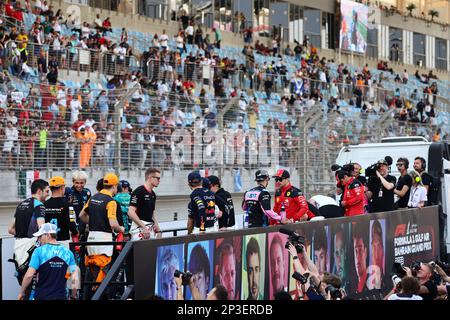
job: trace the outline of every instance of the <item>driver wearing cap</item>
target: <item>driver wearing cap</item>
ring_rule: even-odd
[[[89,229],[88,242],[112,242],[112,232],[123,233],[125,231],[124,227],[120,226],[117,219],[117,202],[112,198],[117,192],[119,181],[118,177],[112,173],[108,173],[104,176],[103,183],[103,189],[98,193],[89,199],[88,203],[84,207],[80,214],[80,219],[87,224],[89,224]],[[111,257],[113,253],[113,246],[87,246],[88,256],[103,255]]]
[[[267,226],[269,218],[276,221],[281,221],[281,216],[279,215],[271,209],[271,197],[266,188],[270,180],[269,173],[265,170],[258,170],[255,174],[255,181],[259,184],[256,187],[246,192],[243,199],[242,208],[248,216],[248,227],[258,227]]]
[[[315,216],[309,209],[308,203],[301,190],[291,185],[290,180],[290,175],[288,171],[280,168],[273,177],[275,180],[276,185],[275,202],[273,210],[277,213],[280,214],[284,206],[286,214],[285,220],[282,223],[291,223],[308,220]],[[276,224],[272,220],[269,224]]]

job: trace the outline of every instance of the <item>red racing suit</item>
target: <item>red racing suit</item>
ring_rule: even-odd
[[[308,219],[309,219],[315,216],[309,209],[308,203],[301,190],[292,186],[293,185],[289,184],[282,188],[277,190],[275,194],[275,201],[273,211],[280,214],[283,205],[283,203],[286,211],[286,218],[291,219],[295,222],[302,220],[306,213]],[[270,223],[272,225],[277,224],[277,221],[271,220]]]
[[[363,184],[358,180],[353,177],[352,176],[344,186],[344,191],[342,197],[341,203],[345,201],[345,216],[353,216],[357,215],[364,214],[365,196],[365,188]]]

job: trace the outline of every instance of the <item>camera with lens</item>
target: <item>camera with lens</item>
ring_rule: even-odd
[[[392,276],[392,280],[394,283],[396,287],[400,284],[401,280],[401,278],[397,275],[396,274]]]
[[[330,296],[332,300],[342,299],[342,293],[340,289],[333,286],[333,285],[330,284],[326,286],[325,291],[327,294],[330,293]]]
[[[393,161],[392,157],[388,156],[385,157],[385,158],[378,161],[377,163],[373,164],[367,168],[365,169],[365,173],[366,177],[370,178],[371,177],[377,177],[376,173],[382,164],[386,164],[388,166],[392,165]]]
[[[303,285],[307,283],[309,277],[309,273],[307,273],[303,274],[303,275],[298,272],[294,272],[291,277],[298,281]]]
[[[354,170],[354,165],[351,163],[347,163],[349,164],[343,164],[345,165],[341,166],[337,164],[333,164],[331,167],[331,171],[336,172],[336,171],[340,171],[342,170],[347,172],[351,174]]]
[[[288,235],[288,240],[285,245],[285,249],[289,249],[289,244],[291,243],[296,249],[297,253],[302,253],[305,243],[305,237],[304,237],[296,232],[286,229],[282,228],[278,231],[281,233]]]
[[[184,272],[177,270],[175,270],[174,275],[175,278],[179,278],[181,274],[182,278],[182,285],[185,286],[189,285],[191,279],[193,274],[191,272],[187,271],[188,272]]]

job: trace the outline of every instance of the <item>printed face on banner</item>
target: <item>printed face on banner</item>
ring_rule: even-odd
[[[369,290],[376,289],[381,289],[382,283],[383,278],[385,274],[385,237],[386,233],[385,228],[385,219],[381,219],[379,220],[374,220],[370,221],[370,245],[369,249],[370,253],[368,272],[368,276],[367,285]]]
[[[215,279],[214,283],[223,285],[227,290],[229,300],[238,300],[240,297],[241,271],[241,259],[242,251],[241,249],[242,245],[241,241],[242,241],[241,237],[231,237],[233,238],[217,239],[215,243],[215,264],[214,271]]]
[[[287,240],[287,236],[283,234],[277,232],[268,234],[269,254],[268,253],[269,263],[269,299],[274,299],[275,293],[282,291],[286,291],[287,287],[289,267],[289,254],[285,246]]]
[[[330,272],[330,262],[329,264],[330,251],[329,253],[330,246],[329,231],[328,233],[329,226],[318,226],[314,233],[312,246],[313,260],[317,268],[320,275],[322,275],[326,272]]]
[[[333,233],[332,239],[333,247],[332,251],[333,265],[332,272],[341,278],[343,289],[347,289],[348,281],[348,266],[349,262],[348,253],[348,245],[350,242],[349,240],[348,223],[344,224],[339,224],[333,227]]]
[[[193,285],[199,290],[201,300],[206,300],[207,295],[212,287],[212,271],[213,261],[214,243],[213,239],[208,241],[203,241],[188,244],[188,261],[187,270],[191,272]],[[188,286],[186,292],[186,299],[192,299],[192,294]]]
[[[352,286],[355,294],[359,294],[367,290],[368,288],[366,283],[367,279],[367,260],[369,252],[368,243],[368,222],[361,220],[360,221],[352,223],[352,235],[353,255],[353,259],[354,263],[352,273],[353,274],[352,281]]]
[[[174,278],[174,274],[175,270],[183,271],[184,267],[184,244],[177,244],[179,245],[166,246],[158,247],[157,252],[157,271],[156,284],[155,286],[156,290],[155,294],[160,296],[164,298],[164,300],[177,300],[177,287]]]
[[[264,286],[265,264],[265,259],[266,255],[265,244],[266,234],[258,234],[256,235],[249,235],[244,237],[244,249],[242,257],[243,264],[242,273],[242,299],[251,300],[264,300]]]

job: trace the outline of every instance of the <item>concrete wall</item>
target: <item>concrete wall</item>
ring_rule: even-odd
[[[188,196],[191,192],[187,184],[187,177],[189,171],[182,171],[172,170],[170,171],[163,171],[160,185],[155,192],[160,196]],[[18,177],[14,172],[0,172],[0,181],[4,181],[0,194],[0,202],[9,202],[18,201]],[[230,192],[244,192],[249,189],[255,186],[254,178],[255,170],[245,170],[241,169],[241,175],[242,189],[239,191],[234,190],[233,170],[225,170],[222,179],[222,186]],[[135,170],[133,171],[123,171],[119,176],[120,179],[128,180],[133,188],[143,184],[145,171],[141,170]],[[91,191],[95,191],[95,187],[98,180],[104,176],[105,172],[101,170],[87,170],[88,177],[87,186]],[[47,180],[53,176],[59,175],[65,178],[67,186],[71,186],[71,172],[67,171],[63,172],[57,171],[41,171],[40,178]],[[290,170],[291,174],[291,180],[293,184],[298,185],[299,181],[298,175],[295,170]],[[274,192],[274,183],[272,179],[267,190]],[[270,174],[275,174],[275,168],[266,168]],[[209,175],[219,175],[218,171],[209,171]]]

